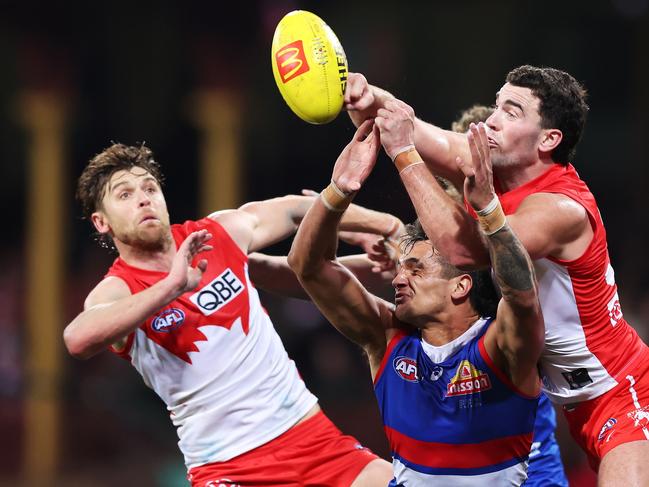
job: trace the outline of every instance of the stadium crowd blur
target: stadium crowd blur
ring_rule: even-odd
[[[206,201],[218,201],[220,187],[201,172],[201,163],[216,153],[235,162],[228,167],[213,163],[211,177],[234,181],[231,204],[324,187],[337,153],[352,135],[352,125],[344,114],[327,126],[308,126],[289,111],[276,89],[270,66],[270,45],[275,24],[287,12],[299,8],[316,12],[335,30],[346,51],[351,68],[413,105],[419,117],[447,127],[462,109],[476,103],[490,103],[510,68],[525,63],[557,67],[568,71],[589,88],[591,112],[574,164],[591,188],[602,210],[625,317],[649,341],[649,231],[646,224],[649,171],[649,0],[558,1],[350,2],[264,1],[252,2],[92,2],[82,3],[0,2],[0,196],[5,233],[0,245],[0,468],[0,485],[186,485],[176,437],[161,402],[125,362],[107,352],[81,363],[66,355],[61,337],[64,325],[81,309],[84,298],[115,258],[95,244],[73,196],[76,178],[89,158],[115,140],[129,144],[144,141],[153,149],[167,177],[165,191],[173,222],[200,216]],[[388,454],[362,352],[337,335],[310,303],[263,294],[262,300],[306,382],[335,424],[387,458]],[[412,221],[414,213],[389,158],[383,155],[357,202]],[[559,439],[572,486],[594,486],[594,476],[569,437],[560,413]],[[55,221],[58,234],[37,233],[47,225],[34,216],[39,194],[56,184],[62,204]],[[56,258],[58,278],[46,284],[33,282],[36,266]],[[57,293],[60,309],[53,318],[39,300],[52,291]],[[61,162],[45,182],[35,176],[51,159]],[[271,253],[287,253],[288,242],[272,247]],[[39,407],[55,414],[43,421]],[[30,455],[37,448],[45,448],[44,454]],[[51,357],[41,363],[33,354]],[[38,247],[41,260],[30,257]]]

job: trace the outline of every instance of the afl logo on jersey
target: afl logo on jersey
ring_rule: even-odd
[[[185,318],[185,314],[181,309],[175,308],[171,308],[165,310],[153,318],[151,326],[154,331],[161,332],[169,332],[178,328],[183,324]]]
[[[415,360],[408,357],[401,356],[394,359],[393,364],[394,369],[397,374],[403,379],[410,382],[418,382],[417,365]]]

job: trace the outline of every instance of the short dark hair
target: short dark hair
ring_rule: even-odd
[[[442,276],[449,279],[464,274],[469,274],[473,280],[473,285],[469,293],[469,299],[472,306],[477,313],[483,317],[495,317],[500,297],[491,277],[491,273],[490,269],[480,270],[465,272],[454,266],[444,257],[440,254],[436,255],[442,267]],[[400,241],[401,249],[404,254],[410,252],[415,243],[429,240],[418,218],[411,224],[406,225],[405,232]]]
[[[552,157],[555,162],[566,165],[575,157],[576,147],[583,133],[589,108],[586,102],[587,96],[586,89],[572,76],[566,72],[553,68],[524,65],[509,71],[505,81],[515,86],[529,88],[534,96],[540,99],[539,113],[541,118],[541,126],[545,129],[555,128],[561,130],[563,137],[559,145],[553,150]]]
[[[123,170],[129,170],[135,167],[139,167],[149,172],[161,186],[164,180],[159,165],[154,159],[153,152],[143,143],[137,146],[129,146],[119,143],[113,143],[112,145],[93,157],[80,175],[77,186],[76,196],[81,205],[84,218],[89,219],[92,214],[100,208],[107,184],[114,173]],[[97,235],[97,241],[104,247],[112,247],[112,241],[108,235]]]

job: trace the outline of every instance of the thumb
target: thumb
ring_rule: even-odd
[[[373,119],[367,119],[360,125],[356,131],[354,136],[354,140],[361,141],[365,140],[368,135],[372,133],[373,129],[374,121]]]
[[[475,177],[475,173],[474,168],[464,162],[461,157],[457,156],[455,160],[456,164],[458,167],[462,172],[466,178],[471,178]]]
[[[202,274],[207,269],[208,261],[205,259],[201,259],[197,264],[196,266],[201,272]]]

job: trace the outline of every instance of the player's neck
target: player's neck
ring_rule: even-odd
[[[466,332],[476,321],[480,317],[472,310],[469,312],[457,312],[452,314],[446,314],[440,317],[439,321],[430,322],[424,327],[422,327],[422,339],[427,343],[434,346],[441,346],[451,342]]]
[[[173,238],[169,238],[164,245],[162,249],[158,250],[144,249],[117,241],[115,241],[115,245],[119,253],[120,258],[125,261],[128,265],[146,270],[161,272],[169,272],[172,262],[177,250]]]
[[[494,174],[498,180],[501,192],[507,192],[515,189],[539,177],[551,168],[556,163],[549,157],[547,158],[539,158],[528,164],[516,164],[501,166],[494,169]]]

